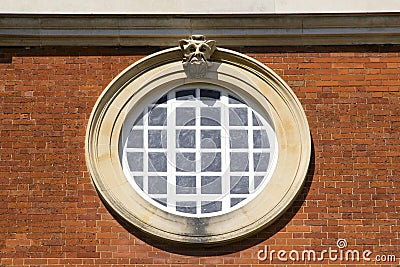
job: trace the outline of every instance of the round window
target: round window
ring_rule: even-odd
[[[150,103],[151,95],[143,101],[149,101],[142,112],[135,110],[131,111],[125,121],[121,135],[120,150],[122,166],[129,183],[143,197],[153,204],[166,211],[184,216],[214,216],[232,211],[244,205],[260,192],[269,180],[277,158],[276,136],[271,122],[265,114],[261,114],[251,107],[254,101],[247,102],[232,92],[222,88],[205,84],[194,86],[184,86],[170,91]]]
[[[164,50],[143,59],[130,66],[113,80],[104,91],[95,105],[88,123],[86,139],[86,162],[96,189],[105,204],[122,222],[154,236],[168,240],[187,243],[213,244],[242,238],[274,222],[294,201],[303,184],[308,168],[311,151],[311,141],[307,120],[300,103],[288,85],[271,70],[261,63],[242,54],[229,50],[215,47],[215,41],[206,41],[198,36],[179,42],[180,47]]]

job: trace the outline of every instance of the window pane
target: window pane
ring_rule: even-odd
[[[249,177],[247,176],[241,176],[243,177],[237,176],[231,176],[230,179],[230,192],[233,194],[248,194],[249,192]]]
[[[229,125],[232,126],[247,126],[247,108],[229,108]]]
[[[229,131],[230,139],[230,147],[233,148],[248,148],[248,135],[247,130],[231,130]]]
[[[166,207],[167,205],[167,199],[165,198],[153,198],[153,200],[154,200],[162,205]]]
[[[167,148],[167,132],[164,130],[149,130],[148,133],[148,147],[151,148]]]
[[[127,159],[130,171],[143,171],[143,153],[141,152],[128,152],[127,155]]]
[[[256,115],[253,111],[252,116],[253,126],[261,126],[263,125],[258,115]]]
[[[166,154],[162,152],[149,152],[148,155],[149,158],[148,163],[148,170],[151,172],[166,172],[167,170],[167,161]]]
[[[177,176],[176,179],[176,193],[179,194],[196,194],[196,177],[194,176]]]
[[[160,126],[167,125],[167,120],[166,122],[167,114],[167,109],[165,108],[155,107],[157,108],[154,108],[149,112],[148,119],[149,126]]]
[[[264,176],[255,176],[254,179],[254,188],[257,189],[260,185],[264,179]]]
[[[244,198],[231,198],[230,202],[230,206],[232,207],[236,205],[242,201],[246,199]]]
[[[186,90],[181,90],[176,92],[176,99],[179,100],[191,100],[195,99],[195,89],[190,89]]]
[[[204,107],[202,108],[201,109],[201,125],[206,126],[219,126],[220,124],[221,118],[220,120],[221,114],[220,108],[208,107]]]
[[[196,130],[190,130],[182,129],[176,131],[176,147],[179,148],[195,148],[196,146]]]
[[[208,172],[220,172],[221,170],[221,153],[219,152],[217,153],[201,153],[201,171]]]
[[[134,179],[137,185],[143,190],[143,176],[135,176]]]
[[[232,172],[247,172],[249,168],[248,167],[248,153],[240,152],[233,152],[231,153],[230,170]]]
[[[144,125],[143,124],[143,113],[139,115],[139,116],[135,121],[133,125],[140,126]]]
[[[148,192],[151,194],[166,194],[167,192],[167,177],[165,176],[149,176],[148,179]]]
[[[156,101],[156,104],[162,104],[167,102],[167,94],[164,95]]]
[[[200,94],[201,99],[208,99],[219,100],[221,95],[220,92],[215,90],[201,89]]]
[[[267,134],[268,133],[264,130],[254,130],[253,133],[253,140],[254,148],[269,148],[270,146]]]
[[[201,179],[201,193],[204,194],[221,194],[222,192],[222,188],[221,177],[219,176],[202,176]]]
[[[196,214],[196,202],[194,201],[178,201],[176,204],[176,210],[182,212],[192,214]]]
[[[229,95],[229,104],[244,104],[244,102],[238,98],[231,95]]]
[[[254,153],[254,171],[259,172],[266,172],[269,164],[269,160],[270,156],[269,153]]]
[[[214,90],[210,90],[202,89],[200,92],[201,101],[207,105],[212,106],[220,99],[220,92]]]
[[[201,130],[201,148],[221,148],[221,131],[219,130]]]
[[[222,210],[222,202],[220,201],[216,201],[210,202],[206,201],[202,201],[201,208],[201,213],[206,213],[217,212]]]
[[[127,142],[127,147],[130,148],[143,148],[143,130],[132,130],[129,135]]]
[[[196,154],[194,153],[177,153],[176,156],[176,171],[185,172],[195,172],[196,170]]]
[[[176,125],[179,126],[194,126],[195,124],[196,115],[195,114],[195,108],[181,108],[177,107],[176,110]]]

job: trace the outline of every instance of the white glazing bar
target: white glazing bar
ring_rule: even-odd
[[[228,96],[225,92],[221,92],[221,100],[222,104],[221,113],[221,164],[222,178],[221,176],[222,184],[222,211],[229,210],[230,208],[230,176],[228,175],[230,166],[230,152],[229,119],[229,100]]]
[[[150,108],[146,107],[144,112],[143,115],[143,129],[144,127],[143,134],[143,147],[144,151],[143,156],[143,190],[147,195],[148,191],[148,143],[148,116]]]
[[[167,208],[174,210],[176,206],[176,146],[176,139],[175,126],[176,122],[175,113],[175,107],[176,103],[175,96],[175,92],[169,92],[167,98],[167,147],[165,152],[167,156]]]
[[[254,191],[254,161],[253,152],[254,147],[253,142],[253,121],[252,117],[253,113],[251,108],[249,107],[247,108],[248,112],[247,116],[248,120],[248,132],[247,130],[248,136],[248,144],[249,164],[249,174],[248,172],[249,180],[249,192],[251,195]]]
[[[196,197],[194,198],[196,201],[196,214],[201,214],[201,201],[202,197],[201,190],[201,178],[202,174],[201,167],[201,125],[200,127],[201,121],[201,105],[196,105],[195,108],[195,119],[196,117],[195,123],[196,129],[195,138],[196,146],[195,144],[196,150]],[[196,88],[195,92],[197,101],[198,103],[200,99],[200,89]]]

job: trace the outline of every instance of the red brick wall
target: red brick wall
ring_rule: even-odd
[[[366,265],[396,266],[400,260],[400,85],[400,46],[362,46],[357,47],[305,47],[237,49],[264,63],[277,72],[292,88],[302,103],[308,118],[312,136],[314,152],[305,186],[295,203],[276,223],[257,234],[239,242],[212,248],[181,247],[146,237],[135,229],[123,228],[105,208],[92,185],[85,165],[84,144],[86,125],[93,105],[105,86],[121,71],[136,60],[157,50],[138,48],[0,48],[0,266],[211,266],[250,266],[260,264],[273,265],[269,260],[262,262],[257,259],[257,252],[267,245],[269,250],[299,250],[312,249],[319,252],[330,247],[337,250],[336,241],[344,237],[348,243],[347,249],[372,251],[371,260],[377,255],[396,255],[397,263],[364,262]],[[323,261],[298,261],[298,266],[326,266],[329,262],[333,266],[360,266],[363,262],[331,260],[326,256]],[[276,259],[272,262],[279,266],[292,265],[293,261],[284,262]]]

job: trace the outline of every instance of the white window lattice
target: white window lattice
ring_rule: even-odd
[[[153,103],[149,104],[141,114],[123,126],[129,130],[122,137],[122,165],[130,183],[141,195],[157,206],[169,212],[187,216],[212,216],[228,212],[239,207],[256,195],[259,190],[267,183],[277,155],[276,137],[272,125],[267,118],[257,112],[243,100],[229,91],[221,88],[197,87],[188,87],[170,91]]]

